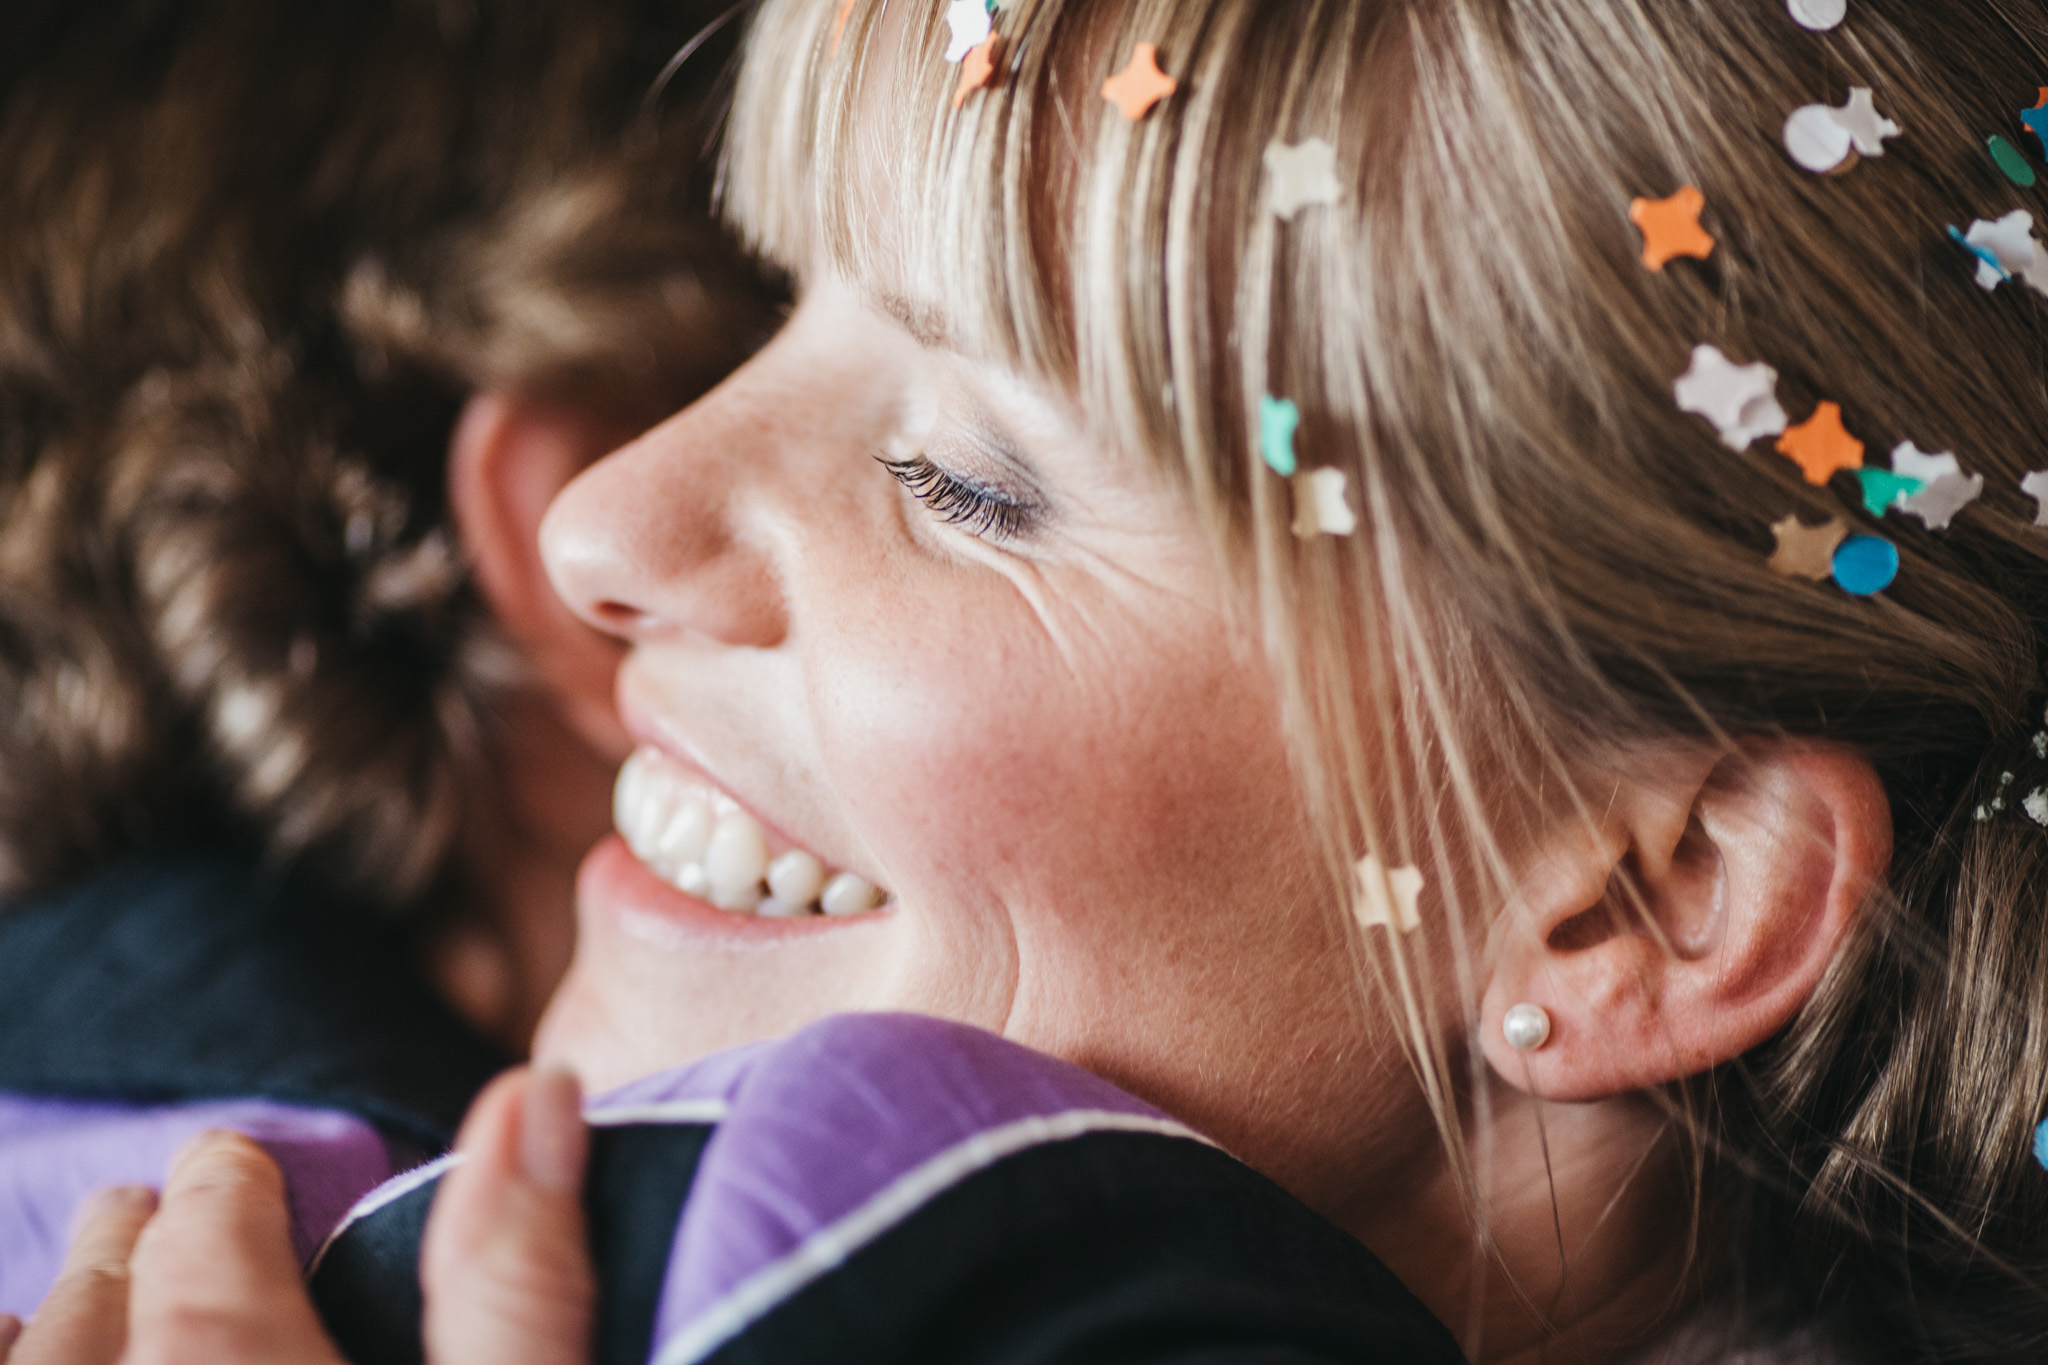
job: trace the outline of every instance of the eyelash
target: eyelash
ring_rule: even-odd
[[[1008,540],[1029,529],[1037,509],[1027,502],[990,485],[942,469],[919,454],[899,461],[877,456],[879,462],[904,489],[944,524],[960,527],[973,535],[994,541]]]

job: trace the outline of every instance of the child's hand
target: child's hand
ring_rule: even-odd
[[[193,1141],[175,1162],[159,1203],[147,1190],[104,1191],[83,1209],[66,1270],[17,1342],[0,1321],[1,1365],[345,1365],[315,1315],[291,1246],[282,1175],[260,1147],[240,1135],[215,1133]],[[587,1144],[576,1081],[563,1073],[519,1073],[495,1081],[473,1107],[457,1147],[468,1156],[444,1178],[427,1230],[422,1262],[428,1359],[438,1365],[586,1365],[594,1299],[579,1194]]]

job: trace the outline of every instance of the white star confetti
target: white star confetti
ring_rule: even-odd
[[[1847,105],[1831,111],[1832,117],[1849,133],[1855,149],[1863,156],[1880,157],[1884,155],[1884,140],[1902,135],[1902,130],[1897,123],[1879,114],[1875,106],[1873,91],[1867,87],[1852,87]]]
[[[1307,538],[1322,534],[1347,537],[1357,529],[1357,517],[1349,504],[1347,493],[1348,477],[1344,470],[1333,468],[1320,468],[1297,475],[1293,482],[1296,500],[1296,516],[1292,530],[1297,537]]]
[[[1724,442],[1733,450],[1744,451],[1758,439],[1783,433],[1789,421],[1776,396],[1777,372],[1761,363],[1738,367],[1716,347],[1702,344],[1695,349],[1690,370],[1675,383],[1674,390],[1679,410],[1703,416],[1718,429]]]
[[[2048,470],[2030,472],[2020,483],[2021,491],[2027,496],[2037,501],[2038,508],[2034,525],[2048,528]]]
[[[1342,188],[1337,176],[1336,148],[1323,138],[1310,138],[1297,145],[1290,146],[1278,141],[1270,143],[1264,153],[1264,163],[1269,175],[1268,207],[1276,216],[1291,221],[1304,206],[1335,204],[1341,198]]]
[[[2048,828],[2048,789],[2038,788],[2026,797],[2022,803],[2025,813],[2038,824]]]
[[[1847,0],[1788,0],[1788,9],[1794,21],[1810,31],[1823,32],[1831,31],[1842,23],[1847,14]]]
[[[2044,258],[2040,243],[2033,235],[2035,220],[2029,211],[2017,210],[1994,221],[1974,220],[1964,238],[1967,243],[1996,257],[2005,274],[1986,261],[1979,259],[1975,282],[1987,292],[1993,292],[2007,277],[2023,279],[2038,291],[2048,294],[2048,258]]]
[[[1425,882],[1419,868],[1410,866],[1387,870],[1376,857],[1367,856],[1357,864],[1361,898],[1354,911],[1361,927],[1386,927],[1409,933],[1420,927],[1418,899]]]
[[[1900,511],[1919,518],[1929,531],[1947,530],[1955,515],[1983,495],[1984,481],[1982,475],[1965,475],[1953,453],[1927,454],[1910,441],[1896,447],[1892,455],[1892,472],[1925,485],[1919,492],[1900,495],[1893,504]]]
[[[952,0],[947,9],[945,17],[951,33],[951,39],[945,58],[950,63],[961,63],[970,52],[992,36],[993,28],[991,12],[984,0]]]

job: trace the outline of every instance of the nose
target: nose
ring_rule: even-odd
[[[747,392],[743,371],[680,414],[586,470],[558,495],[541,525],[541,551],[556,593],[585,621],[630,643],[690,638],[733,646],[771,648],[787,634],[788,614],[773,564],[771,530],[759,517],[749,521],[744,493],[764,476],[751,454],[764,452],[771,437]]]

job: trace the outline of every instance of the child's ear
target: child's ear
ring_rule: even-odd
[[[617,719],[613,688],[623,649],[616,641],[584,624],[556,597],[539,551],[539,524],[556,494],[587,467],[637,434],[585,413],[501,390],[473,395],[456,425],[449,452],[448,485],[452,518],[480,594],[505,633],[584,742],[616,761],[630,751],[631,743]]]
[[[1693,1076],[1741,1055],[1783,1029],[1813,994],[1890,861],[1892,820],[1881,782],[1868,762],[1840,747],[1784,741],[1730,757],[1707,751],[1674,753],[1652,780],[1620,783],[1599,827],[1557,838],[1532,867],[1492,946],[1481,1015],[1482,1046],[1495,1071],[1509,1083],[1550,1099],[1584,1102]],[[1502,1034],[1506,1011],[1526,1002],[1547,1011],[1552,1027],[1543,1046],[1520,1052]]]

